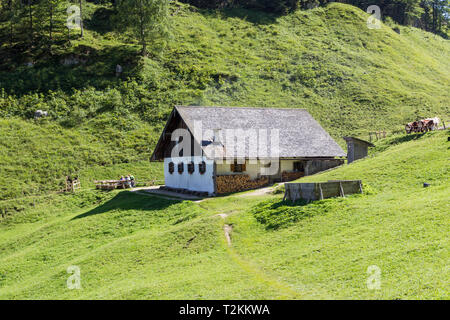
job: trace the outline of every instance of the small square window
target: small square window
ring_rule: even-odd
[[[298,162],[294,162],[294,171],[299,172],[303,172],[305,171],[304,166],[304,162],[300,161],[296,161]]]
[[[234,164],[231,164],[231,171],[235,173],[241,173],[246,171],[246,164],[238,164],[236,160],[235,160]]]

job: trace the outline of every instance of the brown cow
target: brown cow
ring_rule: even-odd
[[[417,133],[422,132],[427,132],[435,129],[437,126],[434,120],[435,119],[427,119],[423,120],[420,120],[409,123],[405,126],[406,133],[408,134],[413,132]]]

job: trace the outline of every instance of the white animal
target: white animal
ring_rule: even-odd
[[[38,118],[46,117],[48,116],[48,112],[47,111],[37,110],[36,109],[34,116],[35,119],[40,119]]]
[[[433,129],[431,130],[437,130],[439,128],[440,120],[438,117],[433,117],[435,118],[428,118],[424,120],[432,120],[433,122]]]

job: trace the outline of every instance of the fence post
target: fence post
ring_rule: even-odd
[[[342,182],[339,182],[340,193],[342,197],[345,197],[344,191],[342,186]]]
[[[321,185],[321,183],[319,183],[318,186],[319,186],[320,196],[320,200],[323,200],[324,199],[323,195],[323,191]]]

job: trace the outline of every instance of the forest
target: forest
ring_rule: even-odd
[[[143,52],[147,51],[145,38],[152,38],[164,36],[167,23],[167,10],[170,0],[76,0],[72,1],[64,0],[1,0],[0,5],[0,21],[4,23],[0,27],[0,37],[3,42],[8,40],[12,44],[15,38],[21,39],[25,34],[30,41],[36,35],[44,35],[52,42],[55,31],[63,27],[67,19],[67,14],[73,14],[81,28],[81,37],[83,33],[83,3],[87,1],[97,4],[105,4],[110,2],[114,9],[113,13],[104,11],[103,14],[114,16],[113,22],[116,29],[133,28],[143,44]],[[440,35],[447,38],[450,13],[449,0],[339,0],[338,2],[354,5],[365,11],[370,6],[375,5],[379,7],[382,20],[391,19],[397,23],[417,27]],[[278,14],[285,14],[296,9],[301,8],[306,10],[332,2],[328,0],[180,0],[200,8],[207,9],[247,8],[253,10],[260,10]],[[70,27],[67,31],[68,40],[70,38]],[[72,5],[76,5],[73,11],[69,9]]]
[[[415,26],[434,33],[445,34],[448,26],[450,9],[448,0],[351,0],[338,0],[338,2],[354,5],[365,11],[370,5],[376,5],[380,7],[382,17],[388,17],[401,24]],[[308,9],[334,1],[324,0],[181,0],[202,8],[212,8],[243,7],[281,13],[285,13],[299,8]]]

